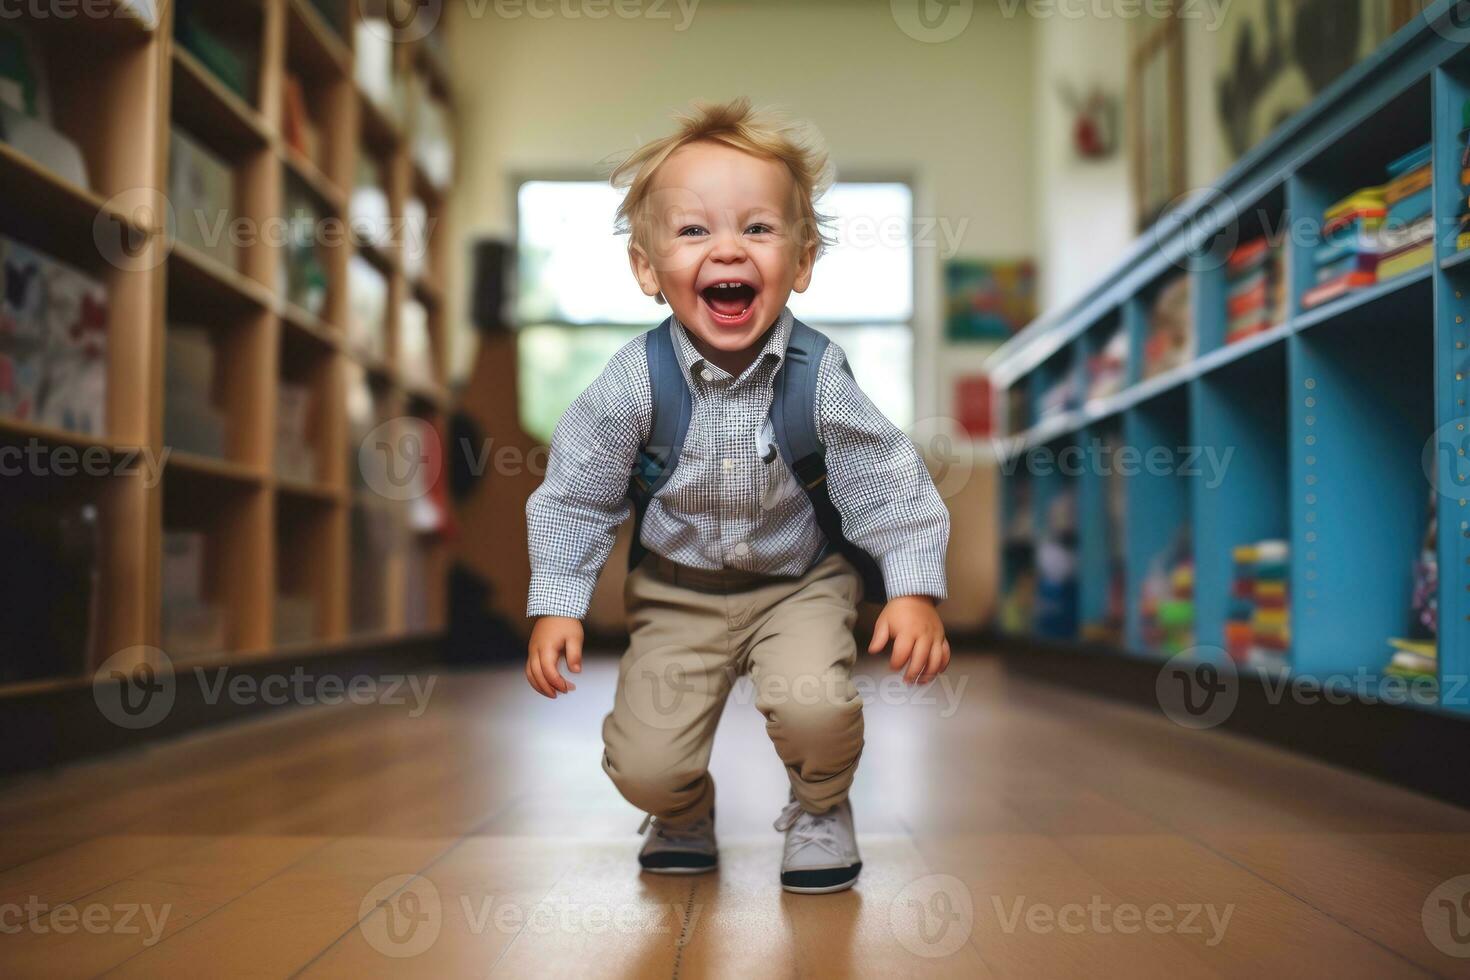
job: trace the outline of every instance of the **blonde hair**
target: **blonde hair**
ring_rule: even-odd
[[[649,228],[648,200],[655,174],[673,152],[683,146],[700,141],[717,142],[756,156],[784,163],[793,176],[798,207],[798,242],[802,250],[815,245],[817,255],[834,242],[824,232],[823,224],[831,219],[816,212],[814,202],[831,186],[834,176],[827,154],[800,126],[789,122],[770,110],[753,111],[749,97],[740,97],[721,105],[694,101],[691,110],[675,115],[679,127],[674,133],[639,147],[613,169],[609,178],[613,186],[628,189],[616,213],[616,231],[631,236],[630,245],[646,248]]]

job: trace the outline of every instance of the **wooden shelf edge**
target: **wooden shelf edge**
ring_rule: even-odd
[[[210,281],[241,299],[268,312],[275,312],[278,306],[274,293],[267,287],[235,269],[181,241],[174,240],[169,243],[170,259],[186,266],[194,273]]]
[[[0,415],[0,440],[7,436],[27,438],[58,445],[66,445],[81,449],[100,448],[113,455],[120,455],[136,451],[141,447],[127,445],[105,436],[100,437]]]
[[[97,192],[72,182],[7,143],[0,141],[0,184],[6,187],[9,194],[19,197],[39,196],[41,208],[49,204],[74,208],[77,217],[95,221],[100,213],[136,232],[151,235],[159,230],[158,223],[142,224],[137,219],[136,212],[124,211],[117,198],[105,199]]]
[[[348,41],[330,26],[315,7],[304,0],[289,0],[287,8],[289,17],[288,30],[299,27],[304,29],[305,36],[318,57],[332,64],[335,70],[345,77],[351,78],[353,69],[353,54]]]
[[[269,146],[275,134],[264,116],[236,93],[232,91],[193,55],[180,45],[174,45],[172,49],[173,66],[190,79],[190,84],[205,92],[214,104],[212,108],[227,113],[241,131],[249,136],[250,141],[260,146]]]
[[[326,320],[288,301],[283,300],[276,305],[275,313],[286,326],[298,332],[308,339],[325,347],[340,351],[342,346],[341,331]]]
[[[310,483],[277,476],[274,480],[274,485],[278,493],[320,503],[345,505],[348,499],[347,491],[319,483]]]
[[[264,486],[267,481],[267,474],[260,470],[244,464],[171,448],[167,450],[165,473],[177,472],[254,487]]]
[[[277,154],[292,174],[336,216],[345,219],[348,211],[348,195],[310,160],[282,139],[276,147]]]

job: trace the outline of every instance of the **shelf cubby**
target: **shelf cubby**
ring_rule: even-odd
[[[1406,294],[1392,317],[1355,317],[1294,336],[1291,342],[1289,397],[1292,553],[1291,584],[1294,668],[1303,673],[1321,675],[1379,670],[1388,663],[1388,638],[1404,635],[1409,623],[1413,564],[1425,533],[1429,487],[1422,466],[1422,449],[1434,429],[1433,320],[1428,295]]]
[[[335,641],[345,636],[347,595],[345,563],[341,559],[347,548],[345,514],[332,500],[283,491],[276,501],[276,567],[274,597],[276,611],[272,642],[277,646]]]
[[[1234,573],[1233,550],[1265,540],[1285,540],[1289,538],[1287,415],[1287,344],[1280,339],[1249,358],[1234,362],[1197,380],[1189,387],[1199,474],[1190,480],[1194,518],[1196,637],[1200,646],[1225,647],[1225,628]]]
[[[1292,217],[1286,206],[1286,187],[1279,182],[1259,197],[1238,208],[1234,207],[1216,217],[1221,223],[1208,251],[1196,257],[1192,263],[1194,280],[1192,294],[1194,325],[1198,357],[1205,357],[1230,345],[1229,332],[1231,321],[1231,284],[1228,261],[1236,249],[1251,242],[1263,239],[1268,243],[1266,298],[1266,309],[1270,312],[1276,301],[1275,284],[1270,280],[1275,251],[1288,247]],[[1282,322],[1289,314],[1289,310],[1283,310]]]
[[[1122,421],[1115,416],[1086,428],[1080,447],[1085,453],[1078,478],[1078,619],[1083,638],[1122,644],[1124,624],[1122,599],[1125,592],[1126,484],[1116,465],[1122,440]]]
[[[1114,461],[1125,475],[1127,546],[1125,558],[1126,580],[1126,641],[1131,650],[1157,654],[1143,640],[1142,608],[1145,580],[1182,536],[1191,533],[1191,479],[1186,471],[1190,432],[1190,405],[1185,390],[1176,388],[1130,408],[1124,415],[1122,449],[1130,455]]]
[[[163,491],[163,526],[165,534],[176,531],[202,534],[204,543],[202,598],[217,608],[223,618],[223,646],[218,649],[165,649],[171,655],[185,660],[219,657],[246,651],[268,648],[271,644],[271,494],[264,485],[242,480],[221,471],[178,466],[171,462],[165,472]]]

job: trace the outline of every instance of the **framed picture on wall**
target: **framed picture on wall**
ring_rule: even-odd
[[[1171,202],[1185,192],[1184,93],[1183,45],[1176,4],[1171,2],[1166,16],[1156,19],[1141,19],[1134,37],[1129,70],[1130,160],[1140,231],[1151,225]]]

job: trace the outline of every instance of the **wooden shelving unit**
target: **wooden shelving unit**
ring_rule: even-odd
[[[1438,625],[1438,693],[1400,689],[1393,703],[1458,713],[1470,711],[1462,683],[1470,663],[1470,466],[1465,460],[1470,418],[1470,251],[1455,248],[1468,189],[1461,182],[1470,58],[1452,27],[1456,5],[1440,0],[1380,51],[1351,71],[1224,176],[1213,190],[1167,218],[1085,297],[1028,327],[989,361],[1007,437],[1000,442],[1003,590],[1033,580],[1043,538],[1060,538],[1047,510],[1063,492],[1076,499],[1076,615],[1005,625],[1011,633],[1070,643],[1116,631],[1106,645],[1131,656],[1164,659],[1171,651],[1148,640],[1138,612],[1144,581],[1185,528],[1193,572],[1193,658],[1221,661],[1232,589],[1234,547],[1265,540],[1286,541],[1290,647],[1283,664],[1241,666],[1241,673],[1296,676],[1378,703],[1395,698],[1388,640],[1409,634],[1416,563],[1425,547],[1431,499],[1437,509]],[[1302,297],[1314,285],[1324,209],[1359,188],[1379,184],[1390,162],[1427,144],[1431,148],[1436,261],[1309,308]],[[1227,343],[1227,250],[1274,228],[1286,260],[1285,322],[1238,343]],[[1188,277],[1197,349],[1187,361],[1153,377],[1141,377],[1147,312],[1163,283]],[[1129,369],[1123,390],[1044,416],[1042,407],[1117,329],[1128,337]],[[1111,475],[1085,457],[1065,471],[1055,465],[1064,452],[1118,446],[1133,453],[1132,472],[1120,477],[1122,507],[1108,506]],[[1229,462],[1209,479],[1182,464],[1212,451]],[[1103,616],[1121,593],[1127,620]],[[1197,246],[1222,240],[1228,246],[1216,256]],[[1163,464],[1152,471],[1141,463],[1155,451]],[[1438,460],[1438,478],[1430,482],[1428,459]]]
[[[92,505],[99,529],[95,633],[84,660],[0,684],[0,697],[90,679],[91,670],[119,650],[160,645],[178,662],[230,662],[341,650],[435,635],[445,628],[448,549],[440,531],[416,531],[412,500],[386,499],[359,474],[358,438],[379,421],[409,416],[442,433],[448,409],[442,192],[415,175],[410,142],[413,126],[368,99],[355,82],[354,36],[361,4],[341,3],[347,22],[333,26],[312,0],[255,0],[203,8],[211,28],[257,54],[250,98],[237,93],[175,39],[176,4],[162,0],[156,29],[126,15],[110,18],[37,16],[28,5],[20,18],[49,67],[57,125],[83,148],[93,187],[81,188],[0,142],[0,233],[101,279],[109,290],[107,427],[96,436],[0,417],[0,444],[92,451],[113,460],[158,459],[157,473],[135,464],[98,477],[26,477],[0,482],[0,509],[47,505],[48,500]],[[154,209],[136,207],[137,199],[161,200],[169,188],[170,134],[179,130],[228,165],[236,183],[232,218],[244,218],[257,234],[236,250],[234,264],[183,241]],[[224,454],[207,456],[170,447],[165,433],[167,336],[180,323],[199,327],[208,337],[215,356],[214,400],[224,419]],[[223,647],[172,654],[163,642],[162,536],[175,529],[204,533],[205,592],[223,617]],[[358,159],[369,153],[383,174],[391,216],[400,219],[410,197],[423,201],[436,236],[420,278],[410,283],[399,243],[365,244],[350,233]],[[327,281],[321,307],[310,310],[287,288],[284,245],[268,231],[285,220],[292,196],[310,201],[324,233],[315,246]],[[384,276],[388,301],[381,352],[359,352],[349,340],[349,262],[360,253]],[[278,473],[275,426],[283,384],[309,390],[307,424],[314,474]],[[410,300],[424,304],[430,356],[412,373],[399,347],[401,309]],[[308,156],[285,135],[287,76],[298,78],[319,142]],[[419,72],[439,99],[450,102],[447,81],[417,42],[395,45],[395,72]],[[99,227],[130,236],[127,262],[112,261]]]

